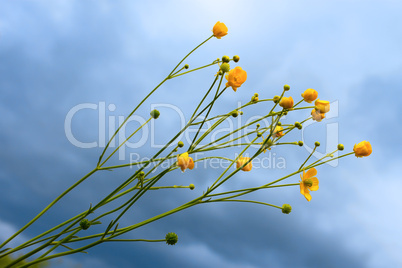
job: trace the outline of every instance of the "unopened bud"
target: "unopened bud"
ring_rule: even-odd
[[[282,207],[282,213],[287,214],[289,214],[291,212],[292,208],[289,204],[284,204]]]
[[[225,73],[230,71],[230,65],[227,63],[223,63],[220,67],[220,69],[223,70],[221,71]]]
[[[227,57],[226,55],[222,57],[222,62],[227,63],[231,60],[230,59],[228,55]]]
[[[160,116],[160,112],[159,111],[155,109],[156,110],[152,110],[150,113],[151,117],[154,117],[152,118],[156,119]]]
[[[165,240],[166,238],[166,243],[169,245],[174,245],[178,242],[178,238],[177,234],[176,234],[172,232],[171,232],[167,234],[166,233]]]
[[[241,58],[237,55],[235,55],[234,57],[233,55],[233,60],[234,62],[238,62],[240,59]]]

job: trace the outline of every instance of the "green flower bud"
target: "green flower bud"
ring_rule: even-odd
[[[337,148],[339,148],[337,149],[341,151],[344,150],[344,145],[342,144],[338,144]]]
[[[281,122],[278,122],[277,125],[280,126],[282,125]]]
[[[152,118],[157,119],[159,117],[160,113],[159,111],[155,109],[156,110],[152,110],[150,113],[151,117],[154,117]]]
[[[181,141],[178,142],[178,147],[182,148],[184,145],[185,144]]]
[[[240,115],[243,115],[243,111],[240,111]]]
[[[303,146],[304,142],[303,144],[303,141],[298,141],[298,144],[300,147]]]
[[[257,130],[260,126],[260,124],[257,124],[256,126]]]
[[[289,204],[284,204],[282,207],[282,213],[287,214],[289,214],[291,212],[292,208]]]
[[[257,137],[261,137],[263,135],[261,134],[263,133],[259,132],[257,133]]]
[[[225,73],[221,70],[219,70],[218,75],[223,75]]]
[[[230,70],[230,65],[227,63],[223,63],[220,67],[220,68],[222,71],[222,72],[226,73],[224,72],[229,72]]]
[[[233,60],[234,62],[238,62],[240,59],[241,58],[237,55],[235,55],[234,57],[233,55]]]
[[[91,224],[88,219],[82,219],[80,223],[80,227],[84,230],[87,230],[90,226]]]
[[[227,57],[226,55],[222,57],[222,62],[227,63],[231,60],[230,59],[228,55]]]
[[[166,233],[165,240],[166,238],[166,243],[169,245],[174,245],[178,242],[178,238],[177,234],[176,234],[172,232],[171,232],[167,234]]]
[[[190,184],[189,186],[190,190],[194,190],[195,188],[194,184]]]
[[[299,129],[302,129],[302,124],[298,122],[295,122],[295,127]]]
[[[274,103],[278,103],[280,98],[280,96],[276,95],[275,95],[273,99]]]
[[[316,141],[315,144],[316,147],[319,147],[320,146],[320,142]]]
[[[258,96],[253,95],[251,99],[251,102],[257,102],[259,100]]]
[[[238,115],[238,111],[233,111],[232,110],[231,115],[236,118]]]
[[[286,84],[285,86],[284,84],[284,90],[286,91],[290,90],[290,86]]]
[[[260,95],[258,93],[254,93],[254,96],[258,97]]]
[[[185,69],[188,69],[189,67],[188,63],[187,65],[186,63],[184,66]]]

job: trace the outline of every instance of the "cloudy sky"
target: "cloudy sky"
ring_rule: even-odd
[[[125,116],[164,78],[183,56],[208,37],[214,24],[220,20],[228,26],[230,34],[219,40],[213,38],[186,61],[192,68],[205,65],[224,55],[239,55],[241,59],[237,65],[247,71],[248,79],[236,93],[228,89],[211,112],[215,115],[226,113],[247,102],[256,91],[264,99],[280,94],[284,83],[292,86],[288,94],[299,100],[304,89],[313,88],[319,92],[319,97],[332,102],[328,119],[307,126],[283,139],[289,141],[304,140],[306,147],[277,147],[264,155],[271,165],[236,174],[224,190],[259,186],[293,172],[304,161],[315,141],[321,142],[317,158],[342,142],[349,153],[354,144],[366,139],[371,142],[374,151],[370,157],[359,159],[353,156],[317,168],[320,188],[309,202],[293,187],[264,190],[252,195],[250,199],[280,205],[287,203],[293,206],[292,214],[286,215],[276,209],[254,204],[219,203],[196,206],[129,233],[124,238],[162,239],[168,231],[177,233],[180,241],[174,246],[158,243],[111,243],[90,249],[88,254],[74,255],[52,263],[56,267],[279,267],[402,267],[402,216],[400,134],[402,129],[399,123],[402,83],[402,3],[396,0],[367,1],[147,1],[0,1],[0,191],[0,241],[4,240],[30,220],[65,189],[94,168],[109,130]],[[131,141],[132,146],[111,161],[115,164],[127,163],[132,158],[151,157],[159,145],[169,140],[179,129],[182,115],[187,119],[213,80],[217,68],[210,68],[166,82],[138,111],[127,132],[148,115],[152,107],[158,106],[162,114],[147,133],[141,133]],[[174,170],[160,185],[196,185],[196,190],[178,189],[149,193],[120,222],[120,226],[127,226],[175,207],[200,195],[223,169],[198,167],[184,173]],[[134,168],[96,174],[67,196],[37,223],[16,239],[13,246],[79,213],[98,201],[133,173]],[[263,116],[269,111],[271,102],[244,109],[241,125],[253,116]],[[89,148],[76,146],[64,129],[70,110],[84,107],[72,117],[71,133],[76,141],[87,144]],[[303,120],[309,113],[299,112],[284,119],[285,124]],[[232,159],[240,148],[226,151]],[[294,183],[299,179],[295,176],[285,182]],[[105,125],[99,124],[100,118],[106,118]],[[284,160],[285,166],[277,165]]]

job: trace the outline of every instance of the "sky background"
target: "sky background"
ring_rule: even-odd
[[[253,194],[250,199],[280,205],[287,203],[292,205],[292,213],[286,216],[277,209],[253,204],[225,203],[196,206],[129,233],[124,238],[162,239],[168,231],[177,233],[180,241],[174,246],[158,243],[110,243],[90,249],[88,254],[74,255],[52,263],[56,267],[279,267],[402,267],[402,217],[400,133],[402,75],[402,3],[398,1],[150,1],[0,1],[0,208],[0,240],[4,240],[30,220],[65,189],[94,168],[102,148],[78,148],[66,138],[64,125],[66,116],[72,108],[84,103],[96,105],[96,110],[84,109],[73,117],[72,131],[77,140],[84,142],[99,141],[99,112],[102,105],[106,106],[107,128],[113,123],[108,119],[127,115],[170,71],[184,55],[208,37],[214,24],[222,20],[230,30],[221,40],[213,38],[186,61],[192,68],[205,65],[224,55],[240,55],[240,62],[231,66],[241,66],[248,74],[247,81],[235,92],[227,90],[212,111],[214,115],[226,113],[247,102],[256,91],[264,99],[280,94],[284,83],[292,86],[288,94],[298,101],[306,88],[316,88],[320,98],[332,102],[328,119],[307,126],[283,138],[288,142],[304,139],[305,147],[276,147],[262,156],[285,160],[285,169],[272,164],[270,168],[255,168],[250,172],[238,172],[224,190],[259,186],[293,172],[304,161],[315,141],[321,142],[318,153],[328,152],[339,143],[345,144],[345,152],[350,152],[354,144],[364,140],[371,141],[373,152],[370,157],[358,159],[352,155],[334,164],[317,167],[320,189],[312,194],[312,202],[307,202],[296,187],[269,189]],[[131,175],[135,169],[122,169],[95,175],[62,200],[39,221],[15,240],[13,246],[85,210]],[[196,190],[179,189],[149,193],[120,222],[120,226],[126,226],[173,208],[200,195],[222,170],[199,167],[183,173],[175,169],[160,185],[195,184]],[[213,67],[168,81],[138,111],[138,116],[147,119],[152,105],[167,104],[180,107],[187,119],[211,83],[217,70]],[[164,144],[180,129],[180,118],[177,112],[166,106],[154,126],[156,143]],[[126,163],[131,153],[151,157],[156,150],[148,139],[140,148],[126,148],[125,160],[111,159],[114,164]],[[241,123],[256,115],[266,115],[272,104],[263,103],[244,110]],[[289,115],[283,122],[301,121],[308,116],[307,110]],[[226,151],[232,158],[241,148]],[[286,183],[298,183],[298,176],[293,176]],[[101,232],[103,225],[92,231]],[[136,126],[134,121],[127,131]]]

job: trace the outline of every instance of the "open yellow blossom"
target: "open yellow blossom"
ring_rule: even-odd
[[[228,74],[224,77],[229,81],[226,83],[226,87],[232,87],[232,88],[236,93],[237,88],[239,87],[246,81],[247,77],[247,72],[241,69],[243,68],[240,67],[235,67],[235,68],[230,70]]]
[[[316,110],[320,112],[321,113],[327,113],[330,109],[330,105],[329,101],[328,101],[317,99],[315,102],[315,104]]]
[[[305,197],[309,202],[311,200],[311,196],[309,191],[315,191],[319,189],[319,182],[317,178],[313,176],[317,176],[317,171],[315,168],[311,168],[306,173],[303,169],[303,175],[300,175],[301,179],[300,184],[300,193],[305,196]]]
[[[218,21],[214,26],[212,30],[213,31],[213,35],[218,39],[219,39],[224,36],[227,35],[228,29],[224,23]]]
[[[194,167],[194,162],[192,158],[188,156],[188,153],[186,152],[182,154],[180,154],[177,158],[177,166],[179,166],[183,172],[188,168],[192,170]]]
[[[321,122],[323,118],[324,119],[325,117],[325,113],[321,113],[315,109],[313,109],[311,113],[313,120],[318,121],[316,122]]]
[[[354,151],[356,157],[363,157],[368,156],[372,153],[372,149],[371,144],[367,141],[363,141],[359,143],[354,145],[353,151]]]
[[[279,103],[280,106],[286,109],[291,109],[293,107],[294,103],[293,99],[290,95],[290,97],[282,97],[281,101]]]
[[[306,102],[310,103],[315,100],[318,96],[318,92],[315,90],[311,88],[307,89],[306,89],[304,93],[301,94],[301,95]]]
[[[280,126],[276,126],[273,132],[272,136],[273,138],[280,137],[281,137],[285,135],[282,131],[283,129],[284,128]]]
[[[240,168],[243,165],[248,161],[250,160],[250,157],[244,157],[240,156],[237,161],[236,164],[236,168]],[[252,167],[252,163],[251,161],[240,170],[247,171],[251,171]]]

